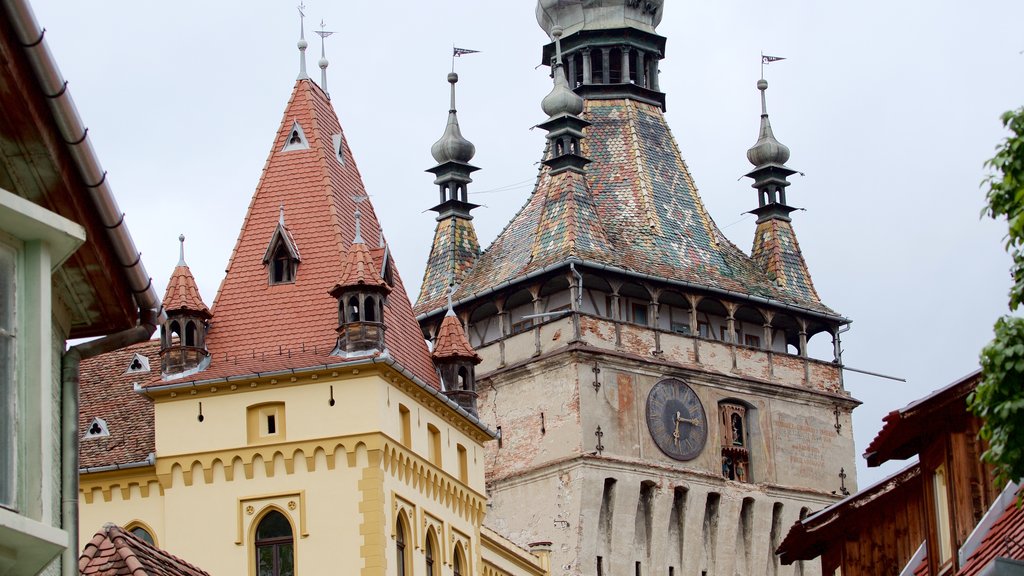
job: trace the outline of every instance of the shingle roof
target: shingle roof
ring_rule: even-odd
[[[129,532],[113,524],[106,524],[84,547],[78,563],[80,576],[210,576],[207,572],[140,539]]]
[[[775,218],[757,224],[751,255],[758,268],[765,271],[770,279],[773,279],[778,289],[795,301],[816,302],[820,301],[790,222]]]
[[[583,118],[591,123],[583,141],[583,155],[593,160],[586,170],[590,202],[580,193],[582,186],[571,178],[553,182],[543,167],[533,195],[478,260],[455,295],[456,301],[566,260],[574,253],[587,255],[584,259],[650,276],[775,300],[821,314],[838,315],[820,302],[807,274],[798,280],[792,259],[800,253],[792,233],[779,232],[778,241],[785,244],[780,270],[786,274],[786,290],[776,285],[774,278],[724,236],[707,213],[660,107],[627,99],[613,100],[587,100]],[[442,305],[437,295],[427,300],[420,299],[415,310],[421,315],[440,311]],[[574,209],[561,210],[557,198],[575,203]]]
[[[1017,560],[1024,560],[1024,507],[1018,505],[1016,499],[1024,497],[1024,493],[1018,490],[1016,497],[1004,510],[1002,514],[991,527],[976,550],[970,556],[957,574],[964,576],[980,576],[996,557]]]
[[[364,242],[357,242],[352,244],[344,258],[344,267],[342,275],[330,292],[335,295],[338,290],[345,287],[368,286],[380,288],[386,291],[391,291],[381,274],[382,264],[376,261]]]
[[[452,314],[445,317],[442,322],[435,342],[435,346],[432,356],[437,359],[453,358],[473,360],[478,363],[482,360],[470,344],[466,336],[461,324],[456,316]]]
[[[415,308],[416,313],[432,310],[444,305],[450,284],[459,285],[473,266],[480,253],[480,247],[472,220],[453,216],[438,221],[429,257],[427,262]]]
[[[134,391],[135,383],[144,386],[151,382],[159,382],[161,373],[158,340],[152,340],[93,358],[83,360],[80,367],[80,393],[79,430],[83,435],[95,417],[107,422],[109,436],[81,439],[79,448],[81,469],[144,461],[155,450],[154,413],[151,399]],[[128,373],[127,369],[136,353],[149,359],[149,372]]]
[[[178,265],[174,270],[169,280],[163,301],[165,312],[186,311],[198,312],[203,315],[209,316],[210,312],[200,295],[193,275],[187,265]]]
[[[312,350],[329,351],[336,341],[337,303],[328,293],[343,274],[346,254],[354,239],[356,202],[367,195],[347,141],[341,137],[340,161],[332,139],[343,131],[326,95],[312,80],[298,80],[286,109],[261,178],[246,215],[213,308],[215,316],[206,341],[211,360],[209,368],[197,377],[204,378],[235,370],[235,363],[273,354],[285,367],[308,367]],[[392,262],[394,285],[385,310],[385,343],[392,357],[422,380],[435,387],[440,385],[397,269]],[[302,256],[293,283],[270,285],[263,257],[280,220],[280,206],[284,207],[288,233]],[[362,236],[370,246],[383,245],[381,230],[370,201],[359,202]],[[300,124],[309,144],[308,149],[283,150],[296,121]],[[377,261],[382,263],[390,256],[383,249]]]

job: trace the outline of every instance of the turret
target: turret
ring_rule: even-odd
[[[477,396],[475,380],[475,368],[482,360],[469,343],[461,324],[450,307],[442,322],[434,346],[432,357],[441,377],[444,393],[472,415],[477,416]]]
[[[788,177],[797,172],[784,165],[790,157],[790,149],[774,137],[767,111],[765,94],[768,87],[767,80],[759,79],[757,87],[761,94],[761,114],[759,138],[753,147],[747,151],[747,159],[756,167],[746,176],[754,180],[752,187],[758,190],[759,206],[750,212],[758,216],[758,223],[774,218],[790,221],[789,213],[796,209],[786,205],[786,189],[789,185]]]
[[[355,357],[385,352],[384,310],[386,298],[392,290],[380,272],[380,268],[361,236],[360,223],[360,214],[357,208],[355,215],[355,237],[347,254],[342,277],[329,292],[337,300],[338,314],[337,343],[333,355],[345,357]]]
[[[548,119],[537,126],[548,131],[549,148],[548,157],[542,162],[551,168],[551,175],[568,170],[583,172],[585,165],[591,161],[583,156],[581,144],[584,136],[584,129],[591,124],[578,116],[584,111],[584,99],[569,89],[563,69],[561,54],[561,43],[562,31],[556,27],[551,33],[555,41],[556,53],[553,66],[552,75],[554,84],[552,90],[542,101],[542,110],[548,115]]]
[[[201,298],[194,278],[184,258],[184,242],[185,238],[182,234],[179,238],[180,246],[179,261],[170,278],[163,301],[167,318],[161,327],[161,370],[164,376],[172,376],[185,373],[205,366],[209,356],[206,344],[206,338],[212,314]]]

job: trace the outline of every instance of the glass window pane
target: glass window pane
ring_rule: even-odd
[[[290,543],[278,545],[279,565],[279,576],[294,576],[294,564],[293,545]]]
[[[152,545],[154,542],[153,538],[150,533],[143,528],[138,526],[131,529],[131,533],[140,539]]]
[[[280,512],[272,511],[262,519],[257,529],[256,536],[257,541],[271,538],[292,537],[291,526],[287,520]]]
[[[258,576],[276,576],[274,572],[274,551],[273,546],[257,547]]]
[[[15,507],[15,475],[16,467],[15,448],[18,444],[15,437],[16,425],[17,387],[15,381],[16,343],[16,252],[9,246],[0,243],[0,505]]]

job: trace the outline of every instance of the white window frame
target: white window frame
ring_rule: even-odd
[[[0,565],[8,574],[37,573],[68,545],[68,533],[52,524],[52,518],[59,515],[60,503],[59,484],[52,481],[59,472],[50,465],[54,458],[52,431],[59,428],[60,413],[50,393],[54,380],[60,374],[54,374],[55,356],[61,353],[54,345],[53,274],[73,252],[84,243],[87,234],[82,226],[0,187],[0,241],[16,250],[15,298],[16,330],[14,391],[14,409],[19,416],[12,444],[16,465],[14,470],[0,470],[0,474],[11,474],[15,485],[13,501],[8,507],[0,507],[0,542],[18,553],[13,559],[0,557]]]

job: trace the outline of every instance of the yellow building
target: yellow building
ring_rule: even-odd
[[[183,255],[167,287],[161,338],[83,364],[81,430],[81,536],[85,542],[105,522],[113,522],[214,574],[286,575],[332,572],[403,576],[544,575],[546,556],[542,542],[532,554],[482,526],[486,503],[483,445],[495,435],[476,418],[475,395],[467,387],[478,359],[453,315],[430,351],[424,341],[344,135],[326,93],[305,74],[304,66],[285,111],[214,305],[205,306]]]

